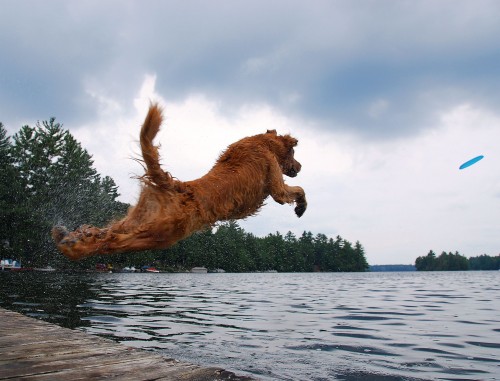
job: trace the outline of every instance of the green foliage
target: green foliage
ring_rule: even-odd
[[[427,255],[428,256],[422,257],[418,257],[415,262],[415,266],[418,272],[419,271],[433,271],[435,266],[436,258],[435,254],[431,249]]]
[[[493,257],[484,254],[476,257],[471,257],[468,259],[457,252],[453,253],[449,252],[450,253],[443,252],[438,258],[432,250],[426,255],[418,257],[415,262],[415,267],[417,271],[452,271],[475,270],[500,270],[500,255]]]
[[[500,255],[493,257],[484,254],[479,256],[469,258],[469,264],[471,270],[500,270]]]
[[[210,230],[196,234],[167,250],[157,252],[156,263],[168,267],[188,269],[192,267],[201,266],[214,270],[221,269],[230,272],[265,271],[292,272],[329,271],[366,271],[368,267],[362,246],[358,241],[354,247],[351,243],[339,237],[334,241],[321,234],[314,237],[311,232],[306,232],[298,239],[290,231],[284,236],[277,232],[261,238],[245,232],[235,221],[220,223],[215,231]],[[135,265],[139,264],[140,256],[135,258]]]
[[[63,224],[73,229],[83,222],[93,224],[103,224],[118,213],[123,213],[127,205],[115,201],[118,195],[116,184],[109,176],[102,179],[94,168],[91,157],[63,126],[51,119],[33,127],[24,126],[14,135],[11,143],[2,127],[0,131],[0,158],[2,169],[2,179],[0,191],[2,195],[3,208],[2,219],[8,220],[0,232],[0,239],[8,241],[13,254],[22,261],[24,265],[39,266],[60,264],[66,260],[57,252],[50,236],[50,230],[56,224]]]
[[[24,195],[18,172],[14,165],[14,160],[12,156],[10,140],[2,124],[0,122],[0,254],[2,257],[10,257],[14,253],[11,238],[24,229],[26,226],[25,222],[29,216],[28,212],[24,205]]]

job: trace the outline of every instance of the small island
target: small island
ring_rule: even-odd
[[[437,257],[434,251],[430,250],[427,255],[418,257],[415,262],[415,267],[417,271],[455,271],[478,270],[500,270],[500,255],[494,257],[484,254],[479,256],[467,258],[456,251],[455,253],[449,252],[450,253],[443,252]]]

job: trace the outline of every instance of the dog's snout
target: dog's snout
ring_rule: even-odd
[[[297,173],[300,172],[302,166],[301,166],[300,162],[299,162],[295,160],[295,170]]]
[[[294,159],[293,162],[292,166],[289,169],[285,174],[290,177],[296,177],[298,173],[299,173],[301,169],[301,165],[298,161]]]

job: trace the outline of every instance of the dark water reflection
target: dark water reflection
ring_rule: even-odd
[[[500,272],[425,273],[311,274],[100,274],[78,275],[28,273],[14,274],[0,274],[0,305],[71,328],[77,327],[90,333],[113,338],[128,345],[161,352],[171,357],[203,365],[217,365],[242,374],[251,374],[261,379],[310,380],[500,380]]]
[[[0,306],[17,311],[29,316],[42,319],[68,328],[74,328],[84,326],[90,326],[90,323],[81,319],[82,315],[79,305],[95,294],[93,287],[95,277],[70,274],[41,273],[0,271]]]

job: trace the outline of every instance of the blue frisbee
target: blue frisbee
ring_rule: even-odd
[[[464,163],[459,167],[460,170],[464,169],[476,163],[485,157],[482,155],[480,155],[476,157],[472,159],[471,159]]]

